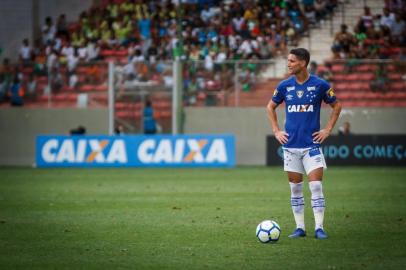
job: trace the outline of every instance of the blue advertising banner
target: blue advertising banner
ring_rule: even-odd
[[[233,135],[155,135],[153,136],[38,136],[36,140],[36,163],[37,167],[231,167],[235,166],[235,139]]]
[[[350,135],[348,136],[331,136],[323,143],[321,147],[326,160],[327,165],[363,165],[386,166],[406,166],[406,135]],[[267,165],[283,165],[283,151],[281,146],[273,136],[267,136]]]

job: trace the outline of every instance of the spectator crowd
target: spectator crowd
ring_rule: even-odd
[[[227,1],[205,0],[164,1],[128,0],[102,0],[87,10],[83,11],[76,22],[68,22],[65,14],[59,15],[54,23],[53,17],[47,17],[41,27],[41,37],[32,44],[28,39],[23,39],[19,53],[19,61],[18,66],[5,58],[0,68],[0,101],[8,100],[15,106],[23,105],[23,97],[35,95],[37,91],[37,77],[48,76],[50,88],[54,91],[65,85],[74,89],[80,82],[78,65],[91,64],[86,70],[86,82],[94,84],[102,83],[100,67],[94,64],[99,60],[115,58],[122,66],[121,82],[136,81],[153,81],[161,83],[168,87],[173,83],[172,73],[165,61],[176,59],[189,60],[200,60],[202,64],[190,65],[184,71],[185,101],[190,104],[195,103],[197,94],[201,89],[226,89],[232,82],[234,69],[222,63],[228,60],[266,60],[278,55],[285,55],[288,45],[296,46],[300,38],[312,25],[316,25],[332,13],[338,4],[338,0],[241,0]],[[406,0],[385,0],[385,6],[381,14],[372,14],[370,8],[365,6],[364,11],[354,29],[349,29],[344,23],[335,35],[332,47],[333,59],[405,59],[406,35]],[[247,91],[259,68],[254,64],[243,64],[240,76],[243,91]],[[28,75],[22,71],[28,68],[33,71]]]
[[[355,26],[352,33],[349,30],[347,25],[343,24],[339,32],[335,33],[334,42],[332,49],[335,59],[386,59],[390,58],[395,59],[404,59],[405,55],[403,55],[402,48],[406,47],[406,1],[402,0],[385,0],[385,6],[381,14],[372,14],[370,8],[367,6],[364,7],[364,14],[361,15],[358,22]]]
[[[269,59],[279,54],[285,54],[287,45],[297,45],[300,38],[308,29],[331,14],[337,5],[337,0],[304,0],[300,2],[296,0],[233,0],[220,1],[212,0],[156,1],[136,0],[104,0],[82,12],[76,22],[68,22],[64,13],[55,20],[48,16],[41,28],[42,36],[31,45],[28,39],[23,40],[20,51],[20,64],[14,68],[6,58],[0,70],[0,100],[10,99],[10,87],[19,81],[21,91],[14,91],[19,96],[35,93],[36,77],[48,75],[51,89],[55,90],[64,85],[74,88],[79,81],[77,68],[79,64],[93,63],[106,58],[108,52],[112,52],[116,57],[120,51],[119,60],[124,66],[122,71],[124,75],[123,80],[151,80],[170,81],[168,72],[166,77],[164,61],[176,59],[202,60],[204,64],[202,68],[187,68],[185,86],[189,89],[207,87],[214,87],[225,78],[230,78],[228,69],[218,68],[218,64],[228,60]],[[96,66],[92,69],[87,69],[89,80],[93,83],[100,83],[100,71]],[[242,77],[248,80],[255,68],[247,66]],[[22,70],[28,67],[32,68],[33,72],[28,78],[23,78]],[[202,79],[196,83],[192,77],[193,73],[201,74]],[[193,102],[192,96],[189,100]]]

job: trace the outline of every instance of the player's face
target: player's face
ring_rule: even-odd
[[[288,73],[292,75],[298,74],[305,66],[305,61],[303,60],[298,59],[295,54],[289,54],[287,59]]]

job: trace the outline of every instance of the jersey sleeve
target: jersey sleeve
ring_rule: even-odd
[[[320,87],[323,94],[323,101],[327,104],[331,104],[335,102],[336,102],[337,98],[336,97],[333,89],[330,85],[330,84],[324,81],[323,81]]]
[[[278,104],[282,103],[284,100],[284,91],[285,91],[284,87],[280,84],[279,84],[274,91],[272,98],[272,101]]]

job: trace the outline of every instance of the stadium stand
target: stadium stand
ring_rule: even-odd
[[[196,74],[198,80],[198,91],[189,97],[187,104],[192,106],[219,105],[231,104],[229,95],[233,70],[212,73],[213,69],[219,68],[213,63],[229,59],[235,60],[268,59],[276,54],[284,54],[288,45],[295,45],[311,24],[305,15],[311,11],[311,7],[307,5],[305,14],[298,1],[195,1],[185,2],[179,9],[170,2],[160,5],[160,1],[138,1],[108,0],[83,11],[77,22],[67,23],[64,14],[59,15],[56,25],[51,17],[47,17],[42,27],[42,38],[31,47],[28,40],[23,41],[20,63],[12,72],[7,66],[4,70],[8,70],[7,80],[12,77],[19,77],[26,92],[24,99],[24,106],[33,107],[39,106],[72,107],[79,104],[79,97],[86,95],[90,106],[107,106],[107,65],[96,60],[113,61],[122,67],[123,77],[117,89],[125,87],[126,83],[141,83],[153,81],[159,84],[170,85],[172,73],[162,68],[159,62],[176,58],[204,61],[204,67],[189,75],[185,74],[185,87],[189,89],[189,83]],[[135,97],[119,99],[116,103],[116,117],[132,121],[141,115],[141,100]],[[153,99],[157,118],[169,119],[171,115],[170,95],[156,91],[148,96]],[[241,86],[246,90],[252,88],[254,72],[259,71],[251,69],[243,70]],[[337,1],[325,1],[329,3],[317,11],[320,18],[334,9]],[[183,26],[181,30],[183,47],[179,41],[177,25]],[[250,95],[245,93],[241,96],[248,101],[243,104],[250,104]],[[0,106],[8,106],[8,95]],[[5,89],[9,88],[9,81],[3,80]]]
[[[160,5],[161,1],[145,1],[105,0],[82,12],[77,22],[68,23],[61,13],[55,25],[51,17],[47,18],[42,28],[42,39],[31,47],[27,39],[22,43],[20,63],[16,66],[4,62],[1,68],[1,85],[4,93],[10,86],[11,78],[17,77],[22,81],[25,107],[49,106],[51,100],[52,107],[76,107],[80,96],[87,95],[88,106],[107,106],[107,61],[114,61],[120,70],[121,78],[117,78],[118,98],[116,104],[116,117],[131,121],[140,117],[142,110],[142,100],[138,97],[120,96],[120,90],[129,85],[148,85],[148,98],[152,99],[156,118],[166,121],[172,116],[169,89],[172,73],[165,61],[177,58],[187,61],[195,60],[197,64],[186,64],[184,75],[185,104],[189,106],[235,106],[238,98],[238,106],[264,106],[269,99],[277,83],[277,79],[257,80],[265,70],[260,60],[270,59],[287,53],[287,49],[298,44],[309,28],[319,27],[319,22],[332,14],[338,5],[338,1],[247,1],[185,1],[179,9],[170,2]],[[373,15],[367,7],[352,33],[339,34],[332,45],[333,57],[326,65],[319,65],[317,72],[323,76],[330,72],[330,80],[345,106],[406,106],[405,89],[405,70],[400,62],[382,66],[379,61],[362,62],[362,58],[386,58],[404,60],[405,12],[394,12],[406,9],[403,1],[400,6],[388,0],[382,14]],[[235,74],[235,65],[229,64],[227,60],[246,62],[239,67],[239,73]],[[0,106],[8,106],[8,96],[5,92]],[[182,39],[178,34],[179,26]],[[242,90],[234,91],[237,86]],[[156,91],[157,86],[163,91]]]

